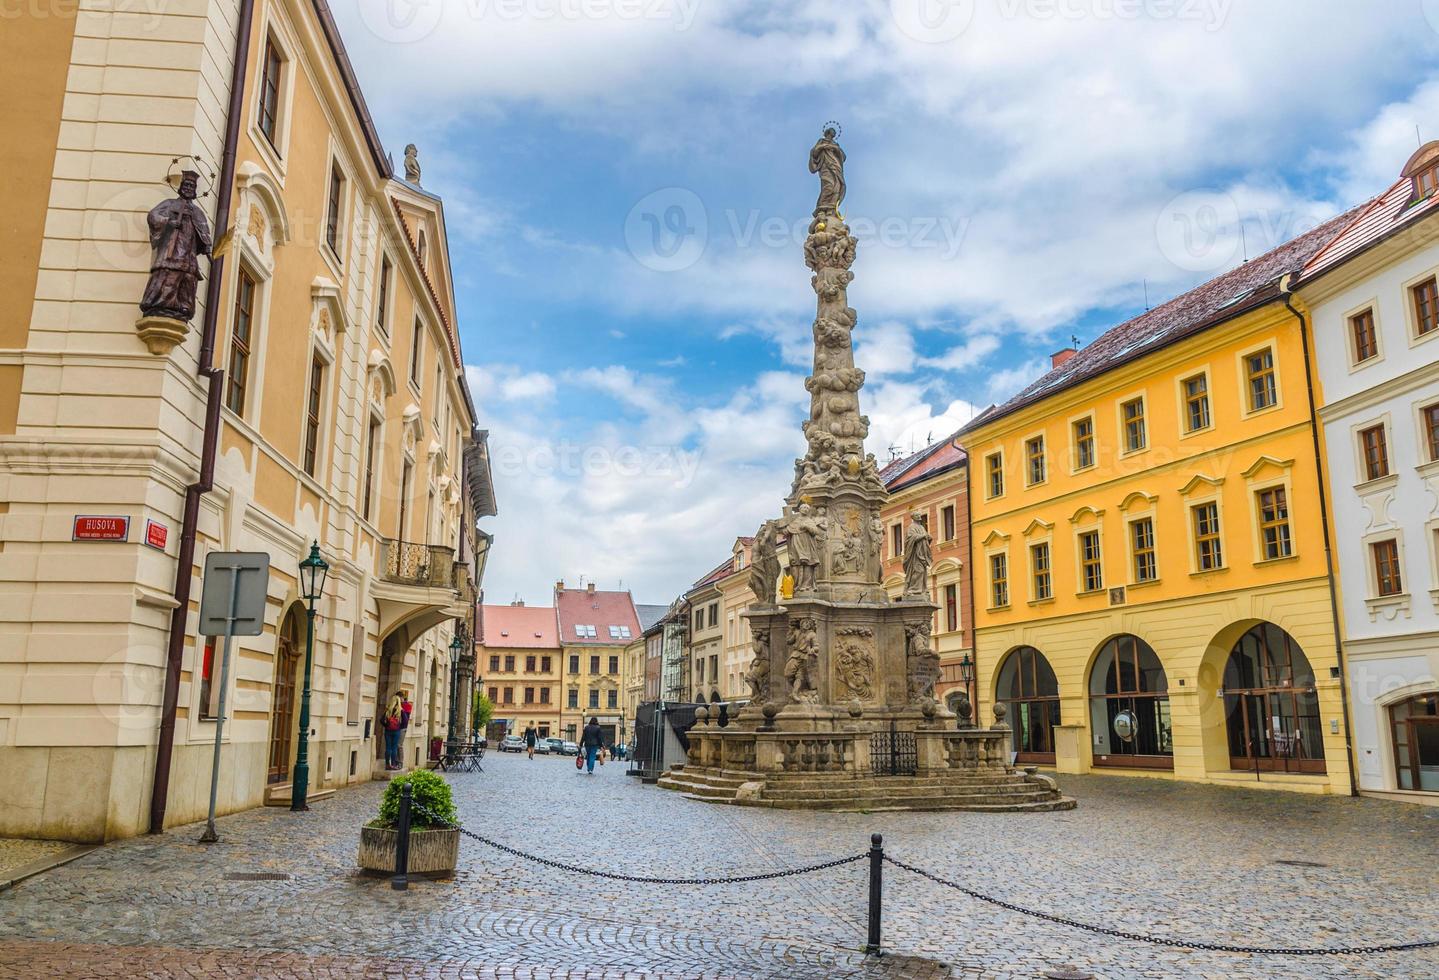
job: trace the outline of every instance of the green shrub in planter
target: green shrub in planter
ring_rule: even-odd
[[[381,801],[379,816],[371,825],[391,829],[398,825],[401,802],[402,786],[409,785],[412,791],[411,826],[418,828],[458,824],[450,785],[441,777],[431,771],[422,769],[390,780]]]

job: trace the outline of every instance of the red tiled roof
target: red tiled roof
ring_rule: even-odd
[[[967,458],[965,452],[955,443],[956,435],[951,436],[899,461],[908,465],[896,467],[893,461],[880,473],[887,490],[893,492],[922,481],[928,477],[964,464]]]
[[[733,567],[733,553],[722,562],[699,580],[691,587],[691,591],[724,578],[731,574]]]
[[[1423,218],[1435,213],[1439,203],[1439,194],[1433,194],[1417,202],[1413,202],[1413,181],[1407,177],[1402,177],[1384,193],[1369,202],[1342,231],[1309,260],[1298,279],[1307,281],[1329,271],[1395,232],[1408,227]]]
[[[1280,295],[1279,284],[1284,275],[1298,271],[1370,204],[1364,204],[1352,209],[1298,237],[1108,331],[1003,404],[989,408],[959,431],[964,434],[1066,389],[1121,366],[1138,357],[1270,302]]]
[[[556,589],[556,606],[561,643],[625,646],[641,635],[641,630],[633,601],[629,592],[607,591],[580,589]],[[630,637],[611,638],[609,626],[629,627]],[[578,625],[595,626],[595,637],[580,636],[576,629]]]
[[[479,645],[491,647],[538,648],[559,649],[556,613],[553,607],[538,607],[484,604],[481,613],[482,628]]]

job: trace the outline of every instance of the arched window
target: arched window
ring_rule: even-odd
[[[1248,630],[1233,647],[1224,674],[1224,698],[1231,767],[1240,770],[1325,773],[1322,728],[1313,670],[1299,645],[1282,629],[1270,623],[1261,623]]]
[[[1155,651],[1141,638],[1125,634],[1110,639],[1102,647],[1091,671],[1089,687],[1094,764],[1098,766],[1173,768],[1172,724],[1166,673]]]
[[[1060,724],[1060,706],[1057,679],[1047,660],[1038,649],[1022,645],[1010,652],[1000,668],[996,690],[996,699],[1008,706],[1008,721],[1013,731],[1013,747],[1020,762],[1053,764],[1055,760],[1054,729]]]
[[[1439,693],[1430,693],[1414,696],[1389,708],[1398,788],[1405,790],[1439,792]]]

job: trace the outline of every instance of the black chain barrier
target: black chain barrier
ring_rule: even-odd
[[[500,843],[456,824],[446,823],[416,805],[416,810],[434,825],[449,827],[488,846],[517,857],[552,868],[585,875],[613,880],[637,883],[677,885],[702,885],[733,884],[769,880],[812,873],[862,861],[869,855],[864,853],[804,867],[749,875],[723,877],[669,878],[639,876],[593,870],[537,856]]]
[[[412,801],[410,787],[404,786],[399,822],[401,838],[392,888],[407,888],[407,850],[412,811],[431,825],[453,829],[485,845],[524,860],[571,873],[631,883],[698,886],[747,883],[808,874],[869,860],[869,909],[866,953],[879,954],[882,949],[882,868],[885,863],[956,891],[973,899],[1021,915],[1104,936],[1169,947],[1200,951],[1273,956],[1315,956],[1368,955],[1439,948],[1439,940],[1347,947],[1266,947],[1184,940],[1100,926],[1033,909],[998,899],[884,854],[881,834],[873,834],[868,852],[803,867],[748,875],[717,877],[671,878],[622,874],[588,869],[527,853],[440,818]]]
[[[1097,934],[1158,945],[1192,950],[1247,954],[1294,956],[1348,955],[1368,955],[1439,947],[1439,940],[1433,940],[1371,946],[1310,948],[1302,947],[1261,947],[1202,942],[1150,935],[1086,923],[1024,907],[989,896],[886,855],[882,859],[887,863],[936,883],[956,890],[976,900],[1020,914]]]

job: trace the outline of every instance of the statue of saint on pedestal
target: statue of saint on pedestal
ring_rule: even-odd
[[[927,529],[927,516],[922,512],[915,511],[911,516],[911,522],[905,536],[903,562],[905,574],[905,584],[904,595],[908,597],[929,597],[928,575],[932,562],[931,537]]]
[[[777,552],[777,534],[773,521],[765,521],[757,533],[752,548],[749,587],[759,604],[769,606],[775,603],[776,583],[779,578],[781,570]]]
[[[404,152],[404,158],[405,180],[419,187],[421,180],[421,167],[418,160],[418,150],[416,145],[412,143],[406,146]]]
[[[846,186],[844,174],[845,153],[835,141],[836,131],[832,126],[824,130],[823,135],[809,152],[809,172],[819,175],[821,188],[814,212],[815,217],[825,214],[837,214],[846,194]]]
[[[802,503],[786,525],[791,567],[794,571],[796,592],[812,592],[815,588],[825,533],[825,526],[822,520],[814,515],[810,505]]]
[[[194,317],[198,282],[203,278],[198,263],[198,255],[209,255],[213,244],[209,225],[203,210],[195,203],[199,173],[187,170],[182,173],[177,197],[163,201],[150,211],[147,218],[152,255],[149,279],[140,304],[141,311],[147,317],[160,317],[187,323]]]

